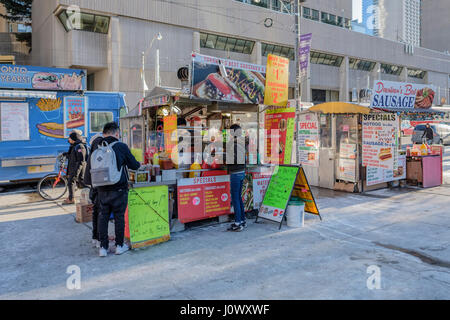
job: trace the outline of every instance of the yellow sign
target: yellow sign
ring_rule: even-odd
[[[264,102],[265,105],[278,106],[285,107],[288,102],[289,74],[289,59],[275,55],[269,54],[267,61],[266,76],[266,80]]]
[[[304,211],[316,215],[320,215],[314,198],[312,193],[308,182],[306,176],[302,167],[300,167],[300,170],[297,176],[292,194],[294,196],[299,198],[303,200],[305,204],[304,207]]]
[[[178,151],[177,147],[178,143],[177,130],[177,115],[171,115],[163,117],[164,131],[165,151],[169,154],[171,159],[178,164]]]

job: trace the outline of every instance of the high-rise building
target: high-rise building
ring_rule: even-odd
[[[428,0],[426,1],[422,1],[421,14],[421,18],[422,22],[421,27],[421,46],[427,48],[443,52],[450,52],[450,34],[446,31],[450,29],[450,0]]]
[[[421,16],[421,0],[362,0],[362,23],[366,34],[377,36],[396,41],[404,42],[416,46],[420,46]]]

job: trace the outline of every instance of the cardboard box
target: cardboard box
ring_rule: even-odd
[[[76,207],[76,222],[81,223],[91,222],[92,220],[93,205],[91,204],[77,204]]]

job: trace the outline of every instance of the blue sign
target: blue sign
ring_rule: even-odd
[[[87,74],[84,70],[74,69],[69,69],[47,68],[32,66],[25,66],[5,64],[0,64],[0,88],[27,89],[45,90],[72,91],[86,90],[86,78]]]

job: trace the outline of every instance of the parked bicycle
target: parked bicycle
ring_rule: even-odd
[[[61,154],[62,155],[58,155],[57,160],[59,164],[59,170],[58,174],[54,173],[47,175],[40,180],[37,187],[39,195],[46,200],[55,200],[59,199],[64,196],[67,191],[68,187],[68,182],[66,177],[67,173],[67,158]]]

